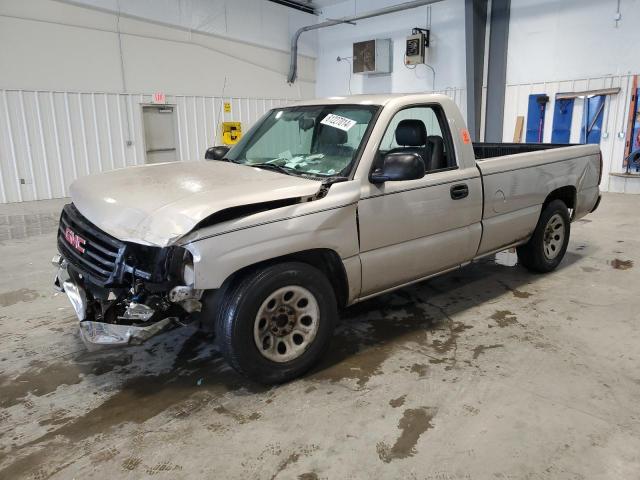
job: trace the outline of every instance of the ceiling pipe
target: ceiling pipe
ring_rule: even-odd
[[[290,66],[287,80],[289,84],[293,84],[297,77],[297,58],[298,42],[302,33],[323,28],[344,24],[352,24],[356,21],[375,17],[415,8],[431,4],[437,3],[444,0],[418,0],[407,2],[354,16],[327,20],[323,22],[303,27],[296,31],[293,36],[291,42],[291,51]]]

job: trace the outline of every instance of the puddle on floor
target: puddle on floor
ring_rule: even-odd
[[[24,288],[20,288],[22,289],[6,292],[0,293],[0,307],[7,307],[15,304],[21,302],[25,302],[27,303],[32,301],[39,297],[39,293],[34,290]]]
[[[25,239],[31,237],[55,232],[58,227],[59,219],[59,213],[45,213],[41,214],[5,215],[0,215],[0,241]]]
[[[379,457],[384,463],[389,463],[394,460],[401,459],[414,456],[417,452],[416,448],[418,440],[423,433],[435,426],[432,422],[435,415],[435,410],[425,407],[405,410],[401,419],[399,420],[397,428],[401,431],[400,435],[392,446],[380,441],[376,446],[376,449]]]
[[[633,268],[634,264],[635,263],[631,260],[622,260],[618,258],[614,259],[609,262],[611,266],[615,269],[620,270],[627,270]]]

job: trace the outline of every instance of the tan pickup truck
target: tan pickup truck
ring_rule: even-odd
[[[209,161],[180,162],[134,167],[80,179],[72,185],[72,201],[62,212],[59,228],[56,285],[67,293],[80,320],[80,332],[87,345],[135,345],[159,333],[194,319],[212,323],[221,352],[237,371],[263,383],[279,383],[300,376],[326,352],[340,308],[459,267],[479,258],[516,245],[520,263],[535,272],[550,272],[561,262],[568,244],[571,222],[598,208],[602,158],[598,146],[472,144],[462,116],[455,104],[446,96],[419,94],[342,97],[310,101],[268,112],[231,150],[216,146],[208,152]]]

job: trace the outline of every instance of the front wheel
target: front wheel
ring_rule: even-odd
[[[260,383],[269,384],[286,382],[303,374],[315,364],[327,350],[338,315],[336,298],[332,287],[325,275],[317,269],[307,264],[295,262],[288,262],[264,267],[247,273],[236,281],[222,298],[216,329],[219,346],[224,357],[236,371]]]
[[[570,219],[568,210],[564,202],[560,200],[552,200],[543,210],[535,230],[528,243],[517,248],[519,262],[528,269],[536,272],[545,273],[554,270],[563,259],[568,245],[570,233]]]

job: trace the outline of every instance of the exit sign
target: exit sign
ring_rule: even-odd
[[[166,96],[164,92],[155,92],[152,96],[152,103],[155,104],[166,104]]]

